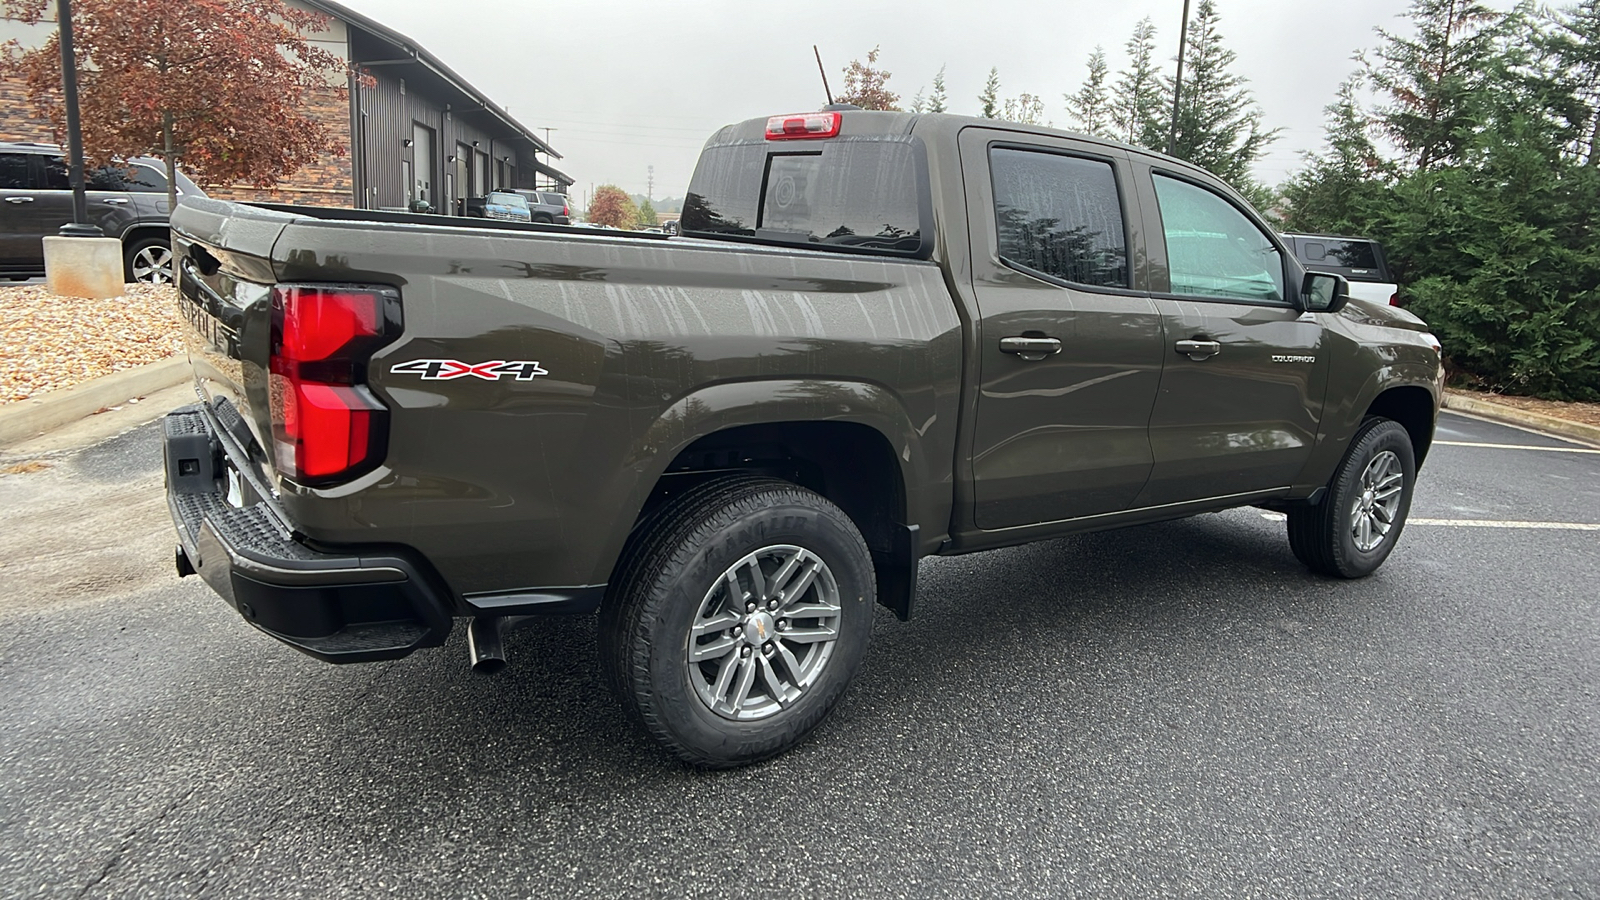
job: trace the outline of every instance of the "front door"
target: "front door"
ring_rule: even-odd
[[[1129,241],[1130,170],[1123,151],[1074,141],[969,127],[959,140],[970,215],[974,290],[981,317],[977,325],[980,382],[972,448],[975,525],[986,530],[1020,527],[1122,510],[1130,506],[1150,473],[1153,460],[1146,428],[1159,382],[1162,359],[1160,318],[1150,297],[1134,287]]]
[[[414,123],[413,152],[413,173],[414,183],[411,195],[414,200],[432,205],[436,204],[437,200],[434,188],[435,171],[434,166],[434,133],[431,128]]]
[[[1165,264],[1168,291],[1152,285],[1165,328],[1165,365],[1149,431],[1155,466],[1137,505],[1148,506],[1266,491],[1291,485],[1308,460],[1318,432],[1329,363],[1321,324],[1294,301],[1285,250],[1253,216],[1213,187],[1182,173],[1159,171],[1136,161],[1146,206],[1154,206],[1160,231],[1151,241],[1152,258]]]

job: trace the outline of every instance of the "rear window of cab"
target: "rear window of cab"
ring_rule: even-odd
[[[920,140],[907,135],[843,137],[813,142],[746,141],[708,147],[701,156],[687,194],[680,222],[682,233],[706,237],[745,238],[768,242],[923,257],[930,251],[930,205],[925,154]]]

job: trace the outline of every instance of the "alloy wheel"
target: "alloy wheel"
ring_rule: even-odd
[[[704,596],[690,629],[687,660],[688,676],[702,702],[720,717],[742,721],[767,718],[794,704],[814,684],[833,653],[839,634],[841,607],[838,584],[826,563],[816,554],[794,545],[773,545],[752,552],[727,569]]]

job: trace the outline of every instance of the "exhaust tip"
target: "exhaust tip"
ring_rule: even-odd
[[[506,620],[504,616],[474,618],[469,626],[467,634],[470,665],[473,671],[482,674],[494,674],[505,668],[507,664],[502,638],[502,628]]]

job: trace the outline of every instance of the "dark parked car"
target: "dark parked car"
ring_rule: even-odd
[[[1308,271],[1326,272],[1343,276],[1348,280],[1350,295],[1354,298],[1382,304],[1399,305],[1398,286],[1387,265],[1382,246],[1373,239],[1331,235],[1287,233],[1282,236]]]
[[[62,225],[72,222],[72,199],[67,166],[59,147],[49,144],[0,142],[0,276],[20,280],[44,275],[42,237],[56,234]],[[89,220],[108,236],[120,239],[124,249],[125,277],[129,282],[166,283],[171,281],[167,188],[164,162],[142,157],[85,172]],[[193,182],[179,172],[177,190],[181,196],[206,196]]]
[[[570,225],[570,210],[567,197],[558,193],[519,189],[514,192],[524,197],[529,205],[532,221],[536,223]]]

